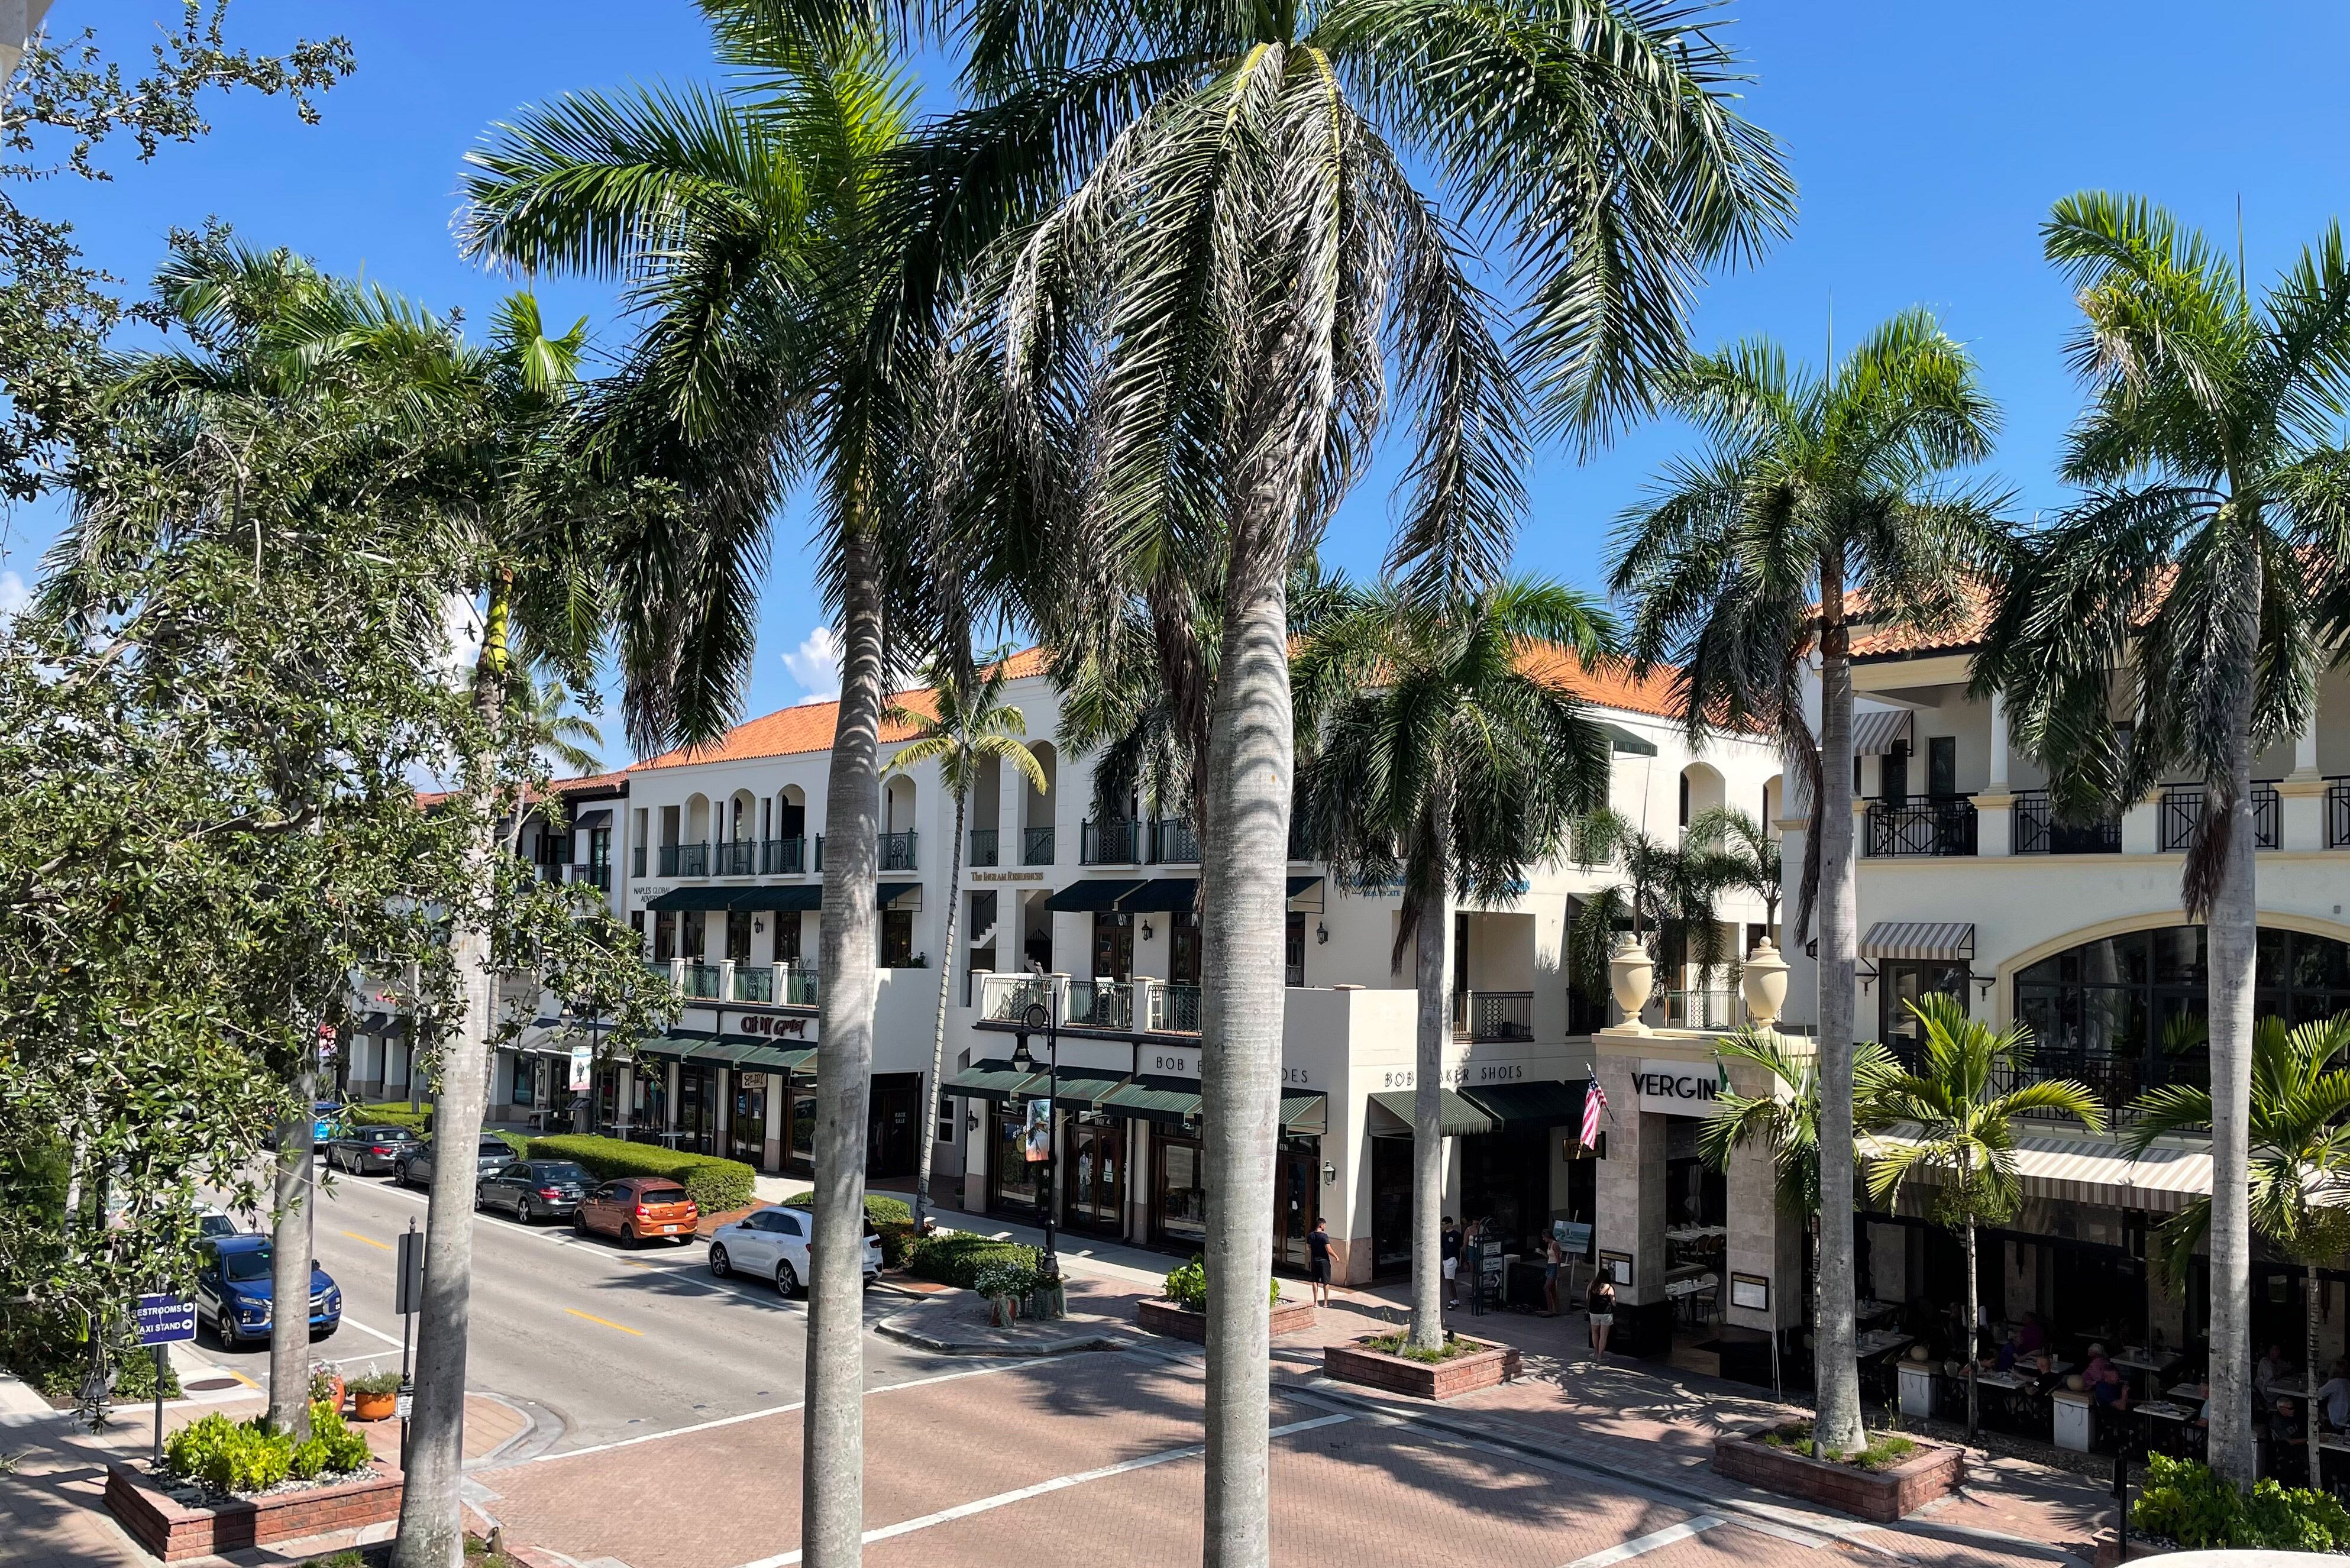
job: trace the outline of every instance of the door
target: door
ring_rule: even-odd
[[[880,1075],[871,1081],[867,1176],[884,1178],[913,1174],[918,1165],[919,1075]]]
[[[1198,1140],[1157,1133],[1154,1128],[1153,1153],[1152,1234],[1155,1241],[1180,1246],[1201,1247],[1205,1241],[1205,1200],[1202,1149]]]
[[[1094,915],[1094,954],[1093,979],[1126,981],[1131,978],[1133,960],[1134,930],[1131,917],[1109,911],[1097,911]]]
[[[1285,1137],[1281,1140],[1276,1165],[1274,1260],[1276,1265],[1306,1271],[1311,1261],[1306,1241],[1318,1216],[1321,1158],[1318,1137]]]
[[[766,1106],[768,1075],[763,1073],[737,1072],[729,1135],[731,1157],[761,1169],[766,1167],[765,1149]]]
[[[1409,1275],[1411,1262],[1411,1206],[1413,1187],[1412,1140],[1404,1137],[1375,1137],[1370,1139],[1372,1154],[1372,1231],[1374,1279],[1388,1279]]]
[[[1087,1118],[1068,1122],[1064,1141],[1064,1227],[1113,1237],[1122,1233],[1126,1176],[1124,1122]]]
[[[691,1064],[681,1066],[679,1073],[679,1126],[687,1135],[681,1144],[693,1152],[706,1154],[714,1152],[712,1140],[714,1110],[708,1068]]]
[[[1934,799],[1949,799],[1958,795],[1956,739],[1952,736],[1935,736],[1928,740],[1928,792]]]
[[[1196,985],[1200,983],[1201,969],[1201,933],[1196,912],[1186,910],[1178,912],[1171,918],[1170,967],[1170,981],[1175,983]]]

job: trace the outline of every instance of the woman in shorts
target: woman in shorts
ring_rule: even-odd
[[[1596,1354],[1605,1355],[1607,1348],[1616,1299],[1616,1289],[1608,1266],[1604,1263],[1595,1277],[1587,1297],[1587,1306],[1592,1348]]]

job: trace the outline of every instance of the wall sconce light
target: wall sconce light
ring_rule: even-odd
[[[1154,940],[1154,932],[1152,925],[1146,917],[1142,923],[1141,929],[1141,939],[1147,941]]]
[[[1317,945],[1326,945],[1330,938],[1326,925],[1317,920],[1315,929]]]
[[[980,1130],[981,1122],[978,1115],[974,1112],[967,1112],[965,1123],[966,1131],[975,1133]]]
[[[754,917],[754,928],[755,932],[764,933],[766,928],[766,923],[764,917]]]
[[[1326,1161],[1323,1167],[1322,1179],[1325,1185],[1334,1185],[1337,1175],[1334,1162]]]

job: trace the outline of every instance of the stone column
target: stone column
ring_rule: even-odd
[[[765,1127],[763,1156],[763,1168],[772,1171],[780,1170],[784,1163],[783,1154],[785,1123],[790,1095],[788,1075],[771,1071],[767,1075],[768,1090],[765,1096]]]
[[[2160,836],[2160,806],[2158,794],[2147,800],[2132,805],[2123,812],[2121,823],[2121,852],[2126,855],[2151,855],[2159,853]]]
[[[2285,850],[2321,850],[2328,848],[2327,782],[2319,769],[2315,712],[2295,738],[2293,771],[2277,784],[2281,808],[2280,847]]]
[[[1669,1310],[1664,1293],[1667,1201],[1665,1117],[1639,1112],[1635,1078],[1636,1060],[1604,1055],[1594,1064],[1609,1104],[1601,1127],[1606,1135],[1606,1155],[1596,1172],[1595,1263],[1606,1253],[1630,1253],[1633,1260],[1630,1282],[1618,1282],[1617,1329],[1610,1346],[1633,1354],[1659,1353],[1669,1345]]]
[[[965,1144],[964,1171],[962,1203],[964,1212],[983,1213],[990,1182],[989,1163],[994,1154],[992,1134],[993,1104],[974,1098],[962,1098],[956,1101],[963,1118],[962,1133]],[[980,1125],[977,1131],[972,1130],[970,1124],[975,1113]]]
[[[2006,857],[2012,853],[2013,794],[2009,783],[2010,740],[2003,695],[1995,690],[1990,698],[1988,783],[1985,790],[1976,794],[1978,857]]]
[[[1733,1325],[1767,1332],[1802,1323],[1806,1304],[1799,1299],[1804,1273],[1804,1217],[1783,1213],[1776,1200],[1776,1173],[1769,1147],[1751,1144],[1734,1152],[1726,1178],[1729,1274],[1761,1275],[1770,1281],[1770,1307],[1763,1311],[1739,1307],[1734,1303],[1733,1278],[1726,1277],[1720,1282],[1725,1319]],[[1728,1066],[1732,1092],[1750,1097],[1771,1092],[1776,1080],[1752,1063],[1733,1062]]]

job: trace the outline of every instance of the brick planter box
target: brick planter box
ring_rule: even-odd
[[[343,1485],[194,1507],[182,1505],[155,1485],[143,1471],[120,1463],[110,1463],[104,1492],[105,1504],[130,1534],[154,1555],[170,1563],[396,1520],[401,1503],[402,1478],[395,1467],[378,1458],[378,1477]]]
[[[1959,1488],[1963,1483],[1965,1455],[1961,1448],[1917,1439],[1919,1451],[1898,1466],[1874,1472],[1816,1459],[1799,1449],[1770,1448],[1757,1432],[1721,1436],[1715,1442],[1713,1466],[1721,1474],[1771,1490],[1807,1500],[1866,1520],[1891,1523]]]
[[[1359,1340],[1350,1345],[1333,1345],[1325,1347],[1325,1371],[1331,1377],[1439,1402],[1514,1379],[1522,1371],[1522,1355],[1516,1347],[1482,1344],[1481,1349],[1439,1363],[1426,1363],[1369,1348],[1366,1341]]]
[[[1137,1324],[1146,1332],[1195,1343],[1205,1344],[1205,1315],[1159,1299],[1145,1299],[1137,1303]],[[1272,1308],[1270,1332],[1274,1337],[1313,1328],[1319,1318],[1314,1303],[1284,1300]]]

